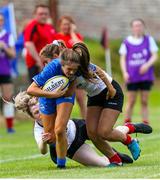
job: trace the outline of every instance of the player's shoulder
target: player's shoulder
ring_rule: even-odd
[[[30,28],[35,26],[39,23],[34,19],[30,21],[29,21],[27,25],[26,24],[26,28]]]
[[[57,68],[61,67],[60,59],[59,58],[55,58],[57,59],[54,59],[44,67],[47,69],[48,68],[54,68],[56,71],[56,67]]]
[[[36,29],[37,25],[38,24],[36,20],[32,20],[25,26],[24,30],[24,34],[31,32],[35,29]]]
[[[96,71],[96,65],[92,63],[90,63],[89,66],[89,70],[94,71]]]

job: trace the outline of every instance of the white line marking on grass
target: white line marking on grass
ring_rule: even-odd
[[[20,158],[14,158],[8,159],[0,160],[0,163],[4,163],[16,161],[20,161],[32,159],[36,159],[37,158],[46,156],[47,155],[36,154],[34,155],[28,156]]]
[[[160,173],[156,173],[158,174],[154,174],[146,177],[143,179],[154,178],[155,178],[159,176],[160,178]]]
[[[151,140],[160,138],[160,134],[155,134],[157,135],[152,135],[144,137],[139,137],[141,138],[135,137],[141,141],[143,141],[147,139],[147,140]]]

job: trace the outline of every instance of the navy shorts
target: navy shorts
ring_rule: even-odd
[[[7,84],[12,83],[11,76],[9,75],[0,75],[0,84]]]
[[[141,81],[143,82],[130,83],[126,84],[127,90],[130,91],[136,91],[140,90],[145,91],[150,91],[153,84],[153,82],[151,81]]]

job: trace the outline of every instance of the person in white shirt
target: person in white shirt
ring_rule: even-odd
[[[154,73],[153,66],[156,60],[158,55],[157,54],[158,48],[155,41],[152,36],[148,35],[145,34],[145,24],[143,20],[141,19],[134,19],[131,23],[131,25],[132,35],[128,36],[123,42],[120,47],[119,51],[120,55],[120,63],[123,76],[127,89],[127,100],[125,116],[125,123],[130,122],[131,122],[132,118],[133,107],[134,107],[136,100],[138,92],[139,91],[140,92],[141,108],[141,114],[143,123],[149,124],[148,105],[149,93],[151,89],[152,85],[154,81]]]
[[[67,149],[67,157],[76,161],[86,166],[97,166],[106,167],[110,164],[109,160],[106,156],[102,156],[98,155],[93,147],[84,141],[89,140],[87,133],[85,120],[81,119],[70,119],[68,122],[66,131],[67,137],[68,146]],[[50,138],[52,134],[46,133],[44,133],[44,130],[42,122],[40,119],[39,108],[37,98],[31,96],[26,93],[26,91],[22,91],[24,92],[20,92],[15,96],[14,101],[15,108],[22,111],[27,114],[31,118],[35,120],[34,129],[34,137],[41,154],[46,154],[48,151],[47,142]],[[149,126],[142,124],[134,124],[135,130],[131,132],[131,131],[130,127],[126,126],[118,126],[115,128],[125,134],[130,133],[143,133],[148,134],[152,132],[152,128]],[[56,157],[57,157],[55,148],[55,144],[49,144],[50,156],[53,162],[56,163]],[[117,152],[123,163],[133,163],[133,160],[128,155]],[[114,151],[116,151],[115,148]]]

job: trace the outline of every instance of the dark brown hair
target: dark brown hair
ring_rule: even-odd
[[[43,56],[50,59],[54,59],[53,58],[56,53],[59,57],[60,51],[59,46],[54,44],[47,44],[47,45],[43,47],[39,54],[41,56]]]
[[[74,44],[72,49],[78,52],[79,53],[81,58],[80,59],[80,67],[79,71],[80,73],[85,79],[90,80],[93,78],[93,74],[89,71],[90,57],[89,51],[87,47],[84,43],[80,42],[79,42],[75,44]]]
[[[36,12],[38,8],[47,8],[49,11],[49,6],[48,6],[44,4],[38,4],[35,6],[34,13]]]
[[[61,59],[62,65],[68,65],[72,63],[80,64],[80,57],[79,53],[78,53],[75,51],[71,49],[67,49],[67,48],[63,50],[60,57]]]

